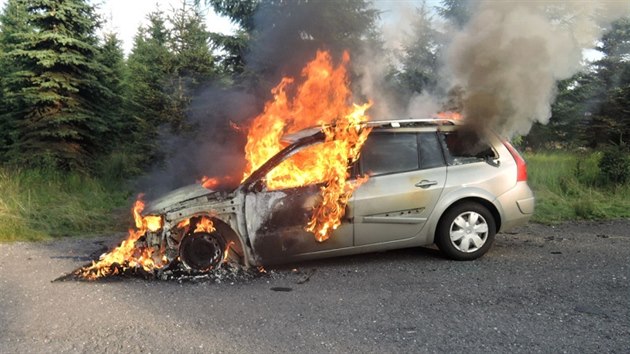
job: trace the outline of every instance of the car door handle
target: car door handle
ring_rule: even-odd
[[[437,181],[423,180],[415,184],[416,187],[425,188],[427,188],[434,185],[437,185],[438,183]]]

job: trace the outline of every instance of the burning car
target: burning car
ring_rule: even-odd
[[[178,258],[188,267],[199,270],[210,269],[226,258],[251,266],[436,244],[447,257],[458,260],[473,260],[488,252],[496,233],[527,222],[533,213],[534,198],[528,184],[525,161],[509,143],[490,133],[472,143],[456,121],[440,119],[422,120],[375,121],[362,124],[361,128],[371,130],[356,161],[348,166],[351,183],[359,184],[347,201],[341,222],[324,242],[305,228],[322,199],[320,183],[282,189],[270,188],[266,181],[274,170],[328,142],[321,128],[308,129],[283,137],[288,145],[248,177],[236,189],[227,191],[209,190],[198,184],[179,189],[149,204],[143,215],[162,219],[161,229],[147,231],[144,242],[158,249],[163,248],[168,261]]]
[[[271,92],[273,98],[267,102],[262,113],[248,124],[245,151],[246,169],[238,185],[230,189],[222,178],[204,178],[201,183],[182,188],[146,205],[139,199],[133,207],[135,226],[121,245],[88,266],[78,269],[74,274],[85,279],[94,279],[134,269],[150,272],[162,270],[176,264],[193,271],[207,271],[227,262],[239,263],[247,267],[300,260],[435,244],[450,258],[461,260],[476,259],[487,252],[497,232],[526,222],[533,215],[534,199],[528,184],[525,162],[512,146],[492,132],[472,128],[449,114],[441,114],[431,119],[371,121],[366,113],[373,103],[353,104],[346,67],[350,56],[345,52],[339,65],[334,66],[329,52],[319,51],[314,59],[304,67],[300,85],[292,77],[284,77]]]

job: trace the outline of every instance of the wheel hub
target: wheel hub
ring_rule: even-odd
[[[484,245],[487,239],[488,233],[488,226],[487,222],[483,216],[476,212],[468,211],[460,214],[452,223],[450,229],[450,240],[454,247],[460,251],[468,253],[476,251]]]
[[[179,253],[181,261],[190,268],[201,271],[206,271],[211,269],[218,265],[222,259],[223,246],[221,241],[216,233],[198,232],[185,236],[180,245]]]

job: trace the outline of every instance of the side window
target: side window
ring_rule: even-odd
[[[481,162],[489,158],[496,158],[496,153],[486,141],[477,134],[458,131],[451,132],[446,132],[442,134],[443,142],[447,151],[447,163],[450,165],[458,165],[470,163]]]
[[[437,133],[433,132],[434,133],[422,133],[418,134],[420,157],[420,165],[422,169],[427,169],[442,166],[445,164],[444,161],[443,151],[440,144]]]
[[[372,176],[386,174],[415,170],[419,168],[418,145],[417,138],[415,133],[373,133],[370,134],[361,151],[361,163],[362,171]]]

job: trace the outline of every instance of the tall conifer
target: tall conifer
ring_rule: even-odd
[[[15,37],[20,42],[6,54],[16,63],[17,70],[7,75],[6,81],[9,88],[7,94],[11,105],[9,114],[15,123],[15,138],[10,153],[13,159],[29,165],[68,168],[84,167],[90,156],[98,152],[107,142],[103,133],[107,130],[103,109],[110,93],[98,80],[103,74],[103,67],[95,58],[98,52],[95,32],[99,24],[94,8],[83,0],[30,0],[26,8],[26,23],[35,30],[16,33]]]

